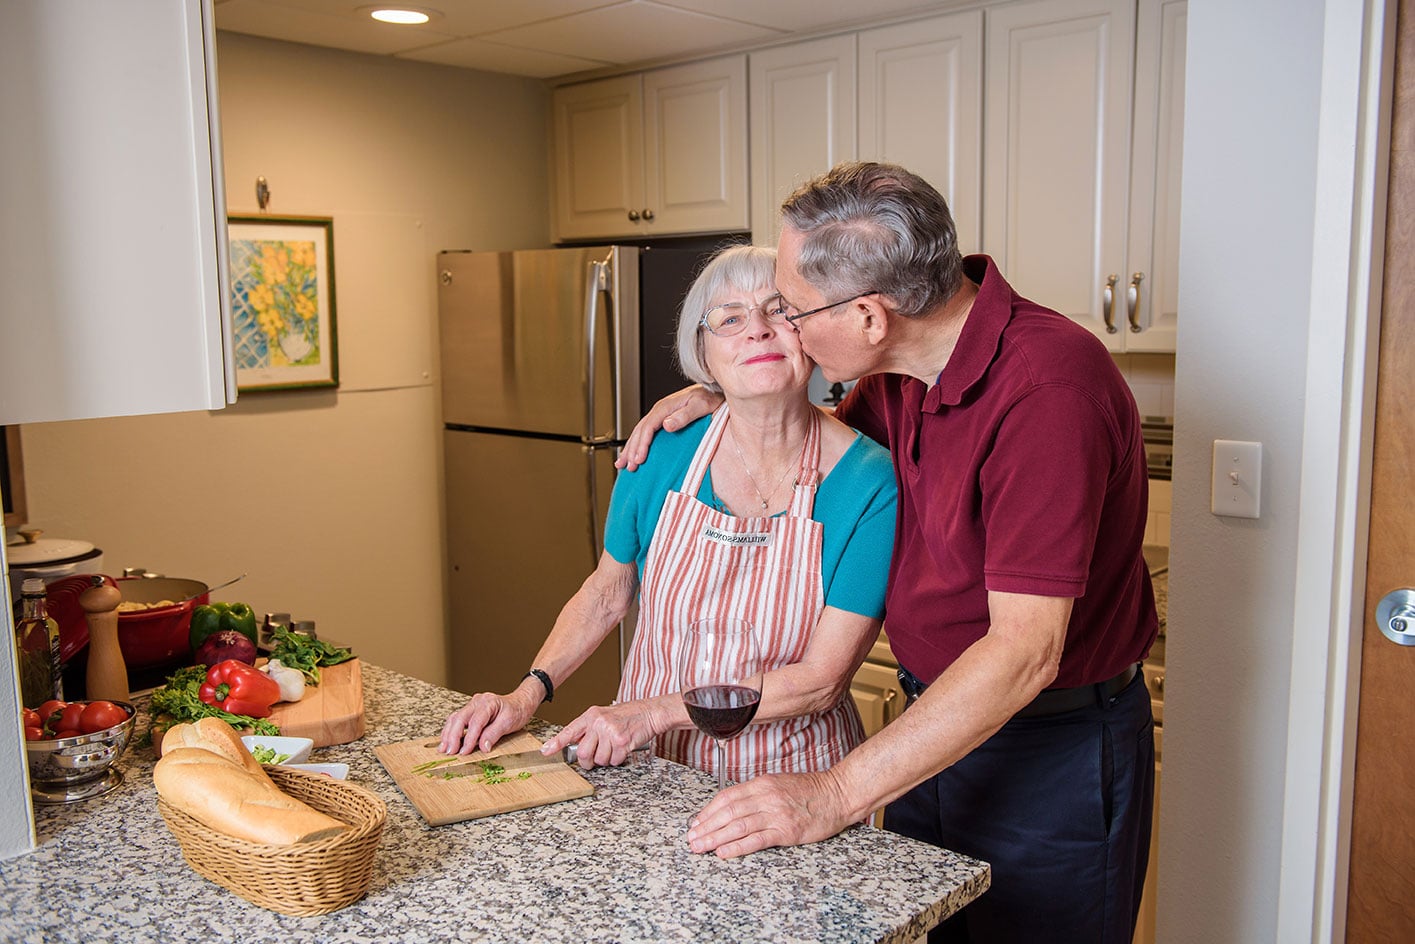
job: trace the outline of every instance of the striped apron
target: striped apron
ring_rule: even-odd
[[[766,672],[801,660],[824,605],[821,565],[822,525],[811,518],[819,476],[820,418],[813,410],[791,506],[782,516],[737,518],[698,501],[696,496],[726,428],[729,412],[726,404],[718,409],[678,491],[668,492],[651,541],[644,568],[638,624],[625,665],[618,698],[619,702],[680,691],[674,654],[682,635],[694,620],[715,615],[748,619],[755,627]],[[847,693],[830,709],[811,715],[753,725],[726,743],[726,777],[739,782],[764,773],[815,771],[829,767],[865,739],[858,712]],[[715,741],[695,729],[672,731],[656,738],[658,755],[716,774]]]

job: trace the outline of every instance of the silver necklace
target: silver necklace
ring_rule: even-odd
[[[741,451],[732,428],[729,423],[727,431],[738,459],[757,493],[763,510],[770,509],[770,499],[778,491],[786,476],[792,468],[792,464],[787,465],[778,481],[768,495],[763,494]],[[795,465],[799,467],[800,459],[799,455]],[[804,453],[805,442],[803,439],[802,454]]]

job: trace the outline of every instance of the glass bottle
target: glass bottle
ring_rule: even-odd
[[[23,707],[34,709],[50,699],[63,700],[63,694],[60,655],[60,635],[57,622],[47,615],[47,596],[44,580],[37,578],[26,578],[21,587],[22,615],[16,626],[16,643]]]

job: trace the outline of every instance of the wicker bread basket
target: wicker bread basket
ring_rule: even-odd
[[[386,806],[380,798],[364,789],[325,776],[271,765],[265,770],[281,791],[354,828],[335,837],[292,845],[261,844],[231,837],[214,830],[158,798],[159,810],[180,845],[186,862],[199,874],[259,906],[294,917],[328,914],[355,902],[365,894],[370,883],[376,850],[386,821]]]

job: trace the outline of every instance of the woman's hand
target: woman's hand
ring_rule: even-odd
[[[635,700],[608,706],[592,706],[543,745],[541,753],[556,754],[569,744],[577,744],[578,762],[584,770],[597,766],[616,766],[622,764],[634,749],[647,743],[660,732],[655,721],[656,713],[649,700]]]
[[[668,395],[656,402],[646,415],[638,422],[625,443],[615,463],[617,468],[633,471],[646,460],[652,439],[660,428],[670,431],[679,430],[700,417],[710,414],[724,401],[722,395],[712,392],[700,385],[693,385]]]
[[[536,706],[530,703],[517,692],[504,696],[491,693],[478,693],[462,707],[449,716],[442,731],[440,749],[443,754],[468,754],[477,750],[488,751],[504,736],[525,726],[532,716]]]

